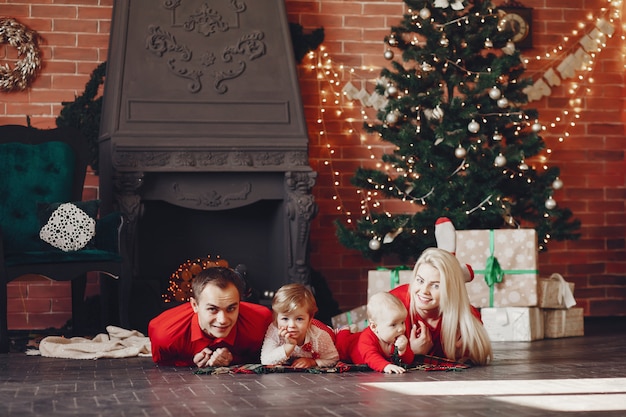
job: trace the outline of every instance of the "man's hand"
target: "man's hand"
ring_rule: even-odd
[[[424,323],[418,320],[419,328],[415,323],[413,326],[410,333],[410,345],[413,352],[417,355],[424,355],[428,353],[433,346],[432,338],[430,332]]]
[[[207,347],[201,351],[194,355],[193,361],[199,368],[219,366],[229,366],[233,359],[233,355],[228,349],[223,347],[217,349],[213,351]]]

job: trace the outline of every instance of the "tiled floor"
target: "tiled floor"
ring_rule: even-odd
[[[432,372],[416,371],[401,375],[388,375],[369,372],[334,374],[196,375],[191,368],[157,368],[150,359],[140,358],[101,360],[64,360],[14,353],[0,355],[0,416],[173,416],[177,417],[214,415],[259,416],[500,416],[512,417],[531,416],[626,416],[626,330],[623,319],[609,331],[601,331],[588,323],[585,337],[545,340],[529,343],[517,342],[495,343],[495,360],[491,366],[450,372]]]

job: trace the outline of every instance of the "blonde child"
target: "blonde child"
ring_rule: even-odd
[[[261,351],[261,364],[266,365],[290,365],[296,368],[327,367],[335,365],[339,358],[332,335],[332,330],[324,324],[313,318],[318,309],[314,296],[308,288],[301,284],[287,284],[279,289],[273,298],[272,307],[274,320],[267,329]]]
[[[399,299],[387,292],[381,292],[372,296],[367,305],[368,320],[369,324],[367,328],[361,332],[351,334],[349,330],[342,330],[338,332],[336,342],[340,356],[340,360],[357,364],[366,364],[375,371],[387,373],[405,373],[405,368],[398,363],[393,363],[399,358],[403,364],[409,365],[414,361],[414,355],[409,346],[409,341],[405,334],[406,329],[405,323],[408,313],[406,308]]]

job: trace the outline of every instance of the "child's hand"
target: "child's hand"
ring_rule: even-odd
[[[304,369],[313,367],[317,366],[317,363],[315,359],[309,358],[297,358],[292,362],[292,366],[295,368]]]
[[[295,338],[291,337],[287,329],[285,328],[280,328],[279,331],[279,335],[284,341],[283,347],[286,357],[289,358],[295,349],[295,348],[297,344],[297,340]]]
[[[430,332],[424,323],[418,320],[419,328],[415,323],[413,326],[410,333],[410,345],[413,352],[417,355],[423,355],[428,353],[433,346],[432,338]]]
[[[291,336],[287,329],[288,328],[280,328],[279,332],[279,336],[285,341],[285,344],[293,345],[295,347],[297,344],[297,340]]]
[[[389,374],[394,373],[398,374],[405,373],[406,371],[403,367],[393,364],[390,363],[384,367],[383,372]]]
[[[408,339],[405,335],[401,335],[396,339],[394,343],[398,350],[399,355],[401,356],[405,353],[409,343]]]

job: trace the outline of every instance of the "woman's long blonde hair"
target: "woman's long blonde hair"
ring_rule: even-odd
[[[414,288],[418,269],[423,264],[427,264],[433,267],[439,272],[440,286],[441,343],[445,354],[448,359],[459,361],[469,361],[478,365],[485,365],[491,360],[492,356],[491,342],[483,325],[472,313],[463,275],[460,264],[456,257],[447,251],[436,248],[430,248],[425,250],[417,261],[413,271],[413,277],[410,290],[411,295],[410,310],[412,324],[415,324],[414,315],[418,314],[413,300],[415,292]],[[461,346],[455,347],[460,337]]]

